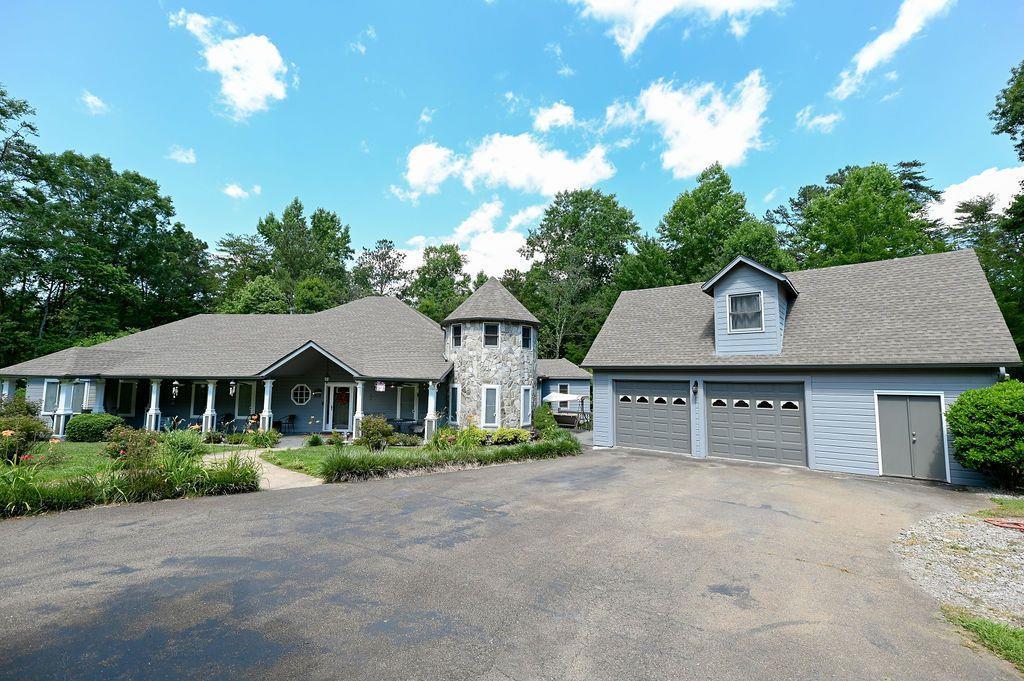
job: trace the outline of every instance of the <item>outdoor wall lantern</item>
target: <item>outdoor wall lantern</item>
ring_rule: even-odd
[[[171,384],[172,388],[171,392],[172,398],[176,400],[179,394],[180,384],[178,380],[174,380]]]
[[[697,381],[693,381],[692,386],[692,393],[695,397],[698,393],[698,383]]]
[[[233,380],[229,382],[229,396],[235,396],[236,388],[236,381]]]

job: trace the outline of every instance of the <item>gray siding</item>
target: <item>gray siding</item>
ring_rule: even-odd
[[[693,456],[706,457],[707,439],[704,381],[730,381],[803,382],[805,390],[805,417],[808,445],[808,465],[811,469],[871,475],[879,475],[875,391],[942,393],[947,408],[964,390],[992,385],[997,379],[997,372],[990,369],[933,371],[816,372],[805,374],[762,373],[748,374],[709,372],[698,374],[639,372],[594,372],[594,444],[600,446],[612,446],[614,442],[613,403],[613,380],[698,380],[700,393],[698,399],[692,399]],[[950,480],[953,484],[974,485],[984,484],[984,480],[978,473],[963,469],[952,455],[954,444],[950,436],[949,449]]]
[[[542,399],[551,393],[558,392],[558,388],[559,384],[568,384],[570,393],[574,394],[591,395],[591,381],[582,379],[546,379],[541,382],[540,391],[540,398]],[[578,402],[573,402],[568,405],[567,411],[575,412],[578,411]],[[584,410],[589,411],[591,407],[591,401],[589,398],[584,401]],[[553,403],[551,406],[553,410],[559,410],[558,403]]]
[[[714,287],[716,352],[720,355],[756,355],[777,354],[781,348],[783,316],[780,312],[780,293],[778,281],[745,265],[736,268],[720,280]],[[763,312],[764,332],[728,333],[728,316],[727,295],[758,292],[763,292]]]

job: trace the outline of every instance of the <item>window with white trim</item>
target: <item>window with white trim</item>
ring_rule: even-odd
[[[636,397],[636,403],[641,404],[645,404],[649,403],[649,398],[646,396],[641,395]]]
[[[654,400],[654,404],[661,405],[665,405],[667,404],[667,400],[665,397],[661,396],[655,396]]]
[[[489,347],[496,347],[499,345],[500,331],[500,324],[494,323],[485,323],[483,327],[484,333],[484,346]]]
[[[631,396],[627,395],[621,395],[620,394],[618,402],[628,403],[632,402],[632,400]]]
[[[522,349],[532,349],[533,345],[533,327],[526,325],[522,325]]]
[[[532,424],[532,387],[528,386],[522,386],[521,393],[521,425],[525,426]]]
[[[761,400],[757,402],[756,407],[757,409],[768,410],[774,410],[774,402],[770,400]]]
[[[783,401],[780,408],[783,410],[799,410],[799,403],[795,401]]]
[[[748,401],[744,399],[733,399],[733,408],[749,408],[750,405]]]
[[[56,412],[59,398],[59,390],[60,388],[58,379],[45,379],[44,384],[43,396],[41,414],[46,415],[51,415]]]
[[[559,383],[557,392],[560,394],[569,394],[569,384],[565,383]],[[568,409],[569,405],[569,401],[560,401],[558,404],[559,409]]]
[[[728,319],[728,329],[729,333],[742,332],[757,332],[764,331],[763,306],[762,292],[752,292],[754,293],[732,294],[727,295]]]
[[[449,421],[453,423],[458,423],[458,413],[461,394],[461,387],[458,385],[451,385],[449,391],[448,414]]]
[[[482,388],[482,403],[481,407],[482,419],[482,425],[486,427],[497,427],[500,420],[500,388],[496,385],[484,385]]]
[[[462,324],[455,324],[451,326],[452,347],[462,347]]]
[[[675,406],[685,406],[687,403],[686,399],[682,397],[674,397],[671,403]]]
[[[712,408],[720,408],[727,407],[727,402],[723,399],[717,398],[712,401]]]
[[[130,417],[135,415],[137,391],[138,384],[134,381],[119,381],[116,407],[117,415]]]
[[[295,385],[292,389],[290,395],[291,401],[297,406],[302,406],[308,403],[311,399],[312,393],[308,385],[301,383]]]

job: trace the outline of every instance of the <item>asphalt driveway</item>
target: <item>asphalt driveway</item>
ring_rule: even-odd
[[[898,530],[933,512],[979,507],[981,497],[923,485],[819,474],[799,469],[693,461],[604,450],[575,458],[420,477],[98,509],[0,523],[0,678],[180,678],[269,677],[374,679],[892,678],[907,679],[1017,678],[1010,667],[987,653],[968,649],[931,600],[901,573],[888,548]]]

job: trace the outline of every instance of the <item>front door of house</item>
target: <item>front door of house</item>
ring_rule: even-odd
[[[332,431],[351,431],[353,389],[351,386],[331,385],[329,389],[330,394],[328,422]]]

